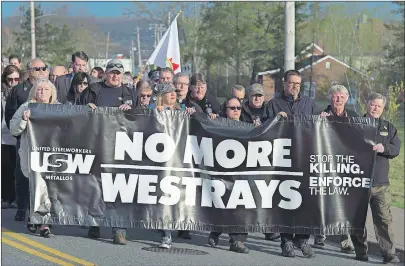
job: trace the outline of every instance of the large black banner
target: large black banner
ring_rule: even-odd
[[[276,118],[255,129],[249,124],[220,118],[213,120],[202,114],[189,116],[183,111],[170,111],[134,110],[124,113],[115,108],[99,108],[92,112],[85,106],[51,105],[31,104],[31,120],[28,126],[30,143],[29,159],[31,170],[30,182],[31,202],[31,221],[35,223],[53,223],[65,225],[80,225],[217,231],[226,232],[283,232],[309,234],[359,234],[363,233],[367,213],[369,189],[372,183],[371,176],[375,154],[372,149],[376,133],[376,121],[368,118],[342,118],[334,120],[311,116]]]

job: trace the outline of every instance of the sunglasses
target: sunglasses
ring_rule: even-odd
[[[141,98],[147,97],[148,98],[152,97],[151,96],[151,94],[141,94]]]
[[[30,68],[30,70],[34,70],[38,72],[42,70],[42,71],[46,71],[48,68],[48,66],[43,66],[45,67],[34,67]]]
[[[123,68],[123,65],[119,63],[115,63],[117,64],[111,64],[106,67],[108,69],[115,67],[118,68]]]
[[[81,85],[88,86],[89,83],[87,82],[78,82],[77,85]]]
[[[7,78],[8,83],[9,82],[14,82],[12,81],[19,82],[20,80],[20,78]]]
[[[231,109],[232,110],[240,110],[243,108],[240,106],[228,106],[227,108]]]

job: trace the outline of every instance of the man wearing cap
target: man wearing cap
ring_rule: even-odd
[[[82,105],[87,105],[94,110],[97,106],[104,107],[117,107],[124,111],[131,109],[133,104],[133,99],[131,93],[126,86],[122,84],[122,79],[124,71],[123,65],[120,60],[115,59],[109,61],[106,67],[106,77],[104,81],[91,84],[88,88],[82,92],[80,101]],[[126,244],[126,228],[112,228],[113,234],[113,243],[122,245]],[[93,238],[100,238],[100,231],[99,227],[91,226],[88,233],[88,237]]]
[[[265,110],[264,95],[264,89],[262,85],[258,83],[255,83],[250,86],[248,93],[248,100],[242,103],[242,110],[240,120],[244,122],[251,123],[255,124],[257,126],[264,122],[267,118]]]
[[[88,87],[88,89],[82,92],[81,97],[81,103],[84,105],[88,105],[92,107],[100,106],[105,107],[120,107],[120,109],[130,109],[135,106],[133,106],[132,94],[131,93],[126,86],[122,84],[122,80],[124,71],[123,65],[121,61],[117,59],[114,59],[109,61],[106,67],[106,76],[105,81],[94,83]]]
[[[212,96],[207,94],[207,85],[203,75],[199,73],[195,73],[191,78],[190,86],[190,91],[187,97],[191,101],[197,104],[205,113],[209,115],[214,114],[219,114],[221,110],[221,106],[217,99]]]
[[[57,97],[59,102],[62,103],[66,103],[66,99],[71,85],[72,80],[75,74],[81,72],[86,72],[88,60],[88,57],[86,53],[82,51],[78,51],[80,52],[73,53],[71,58],[72,58],[71,66],[73,70],[74,71],[70,73],[56,78],[54,83],[57,90]],[[91,76],[89,78],[89,84],[90,84],[101,81]]]

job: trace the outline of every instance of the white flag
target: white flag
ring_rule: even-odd
[[[180,56],[180,49],[179,44],[177,22],[177,17],[181,14],[178,14],[175,18],[171,24],[169,28],[165,33],[159,42],[156,48],[148,60],[147,65],[151,65],[152,64],[158,67],[170,67],[175,74],[181,71]]]

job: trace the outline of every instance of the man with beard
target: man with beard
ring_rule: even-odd
[[[278,115],[285,117],[293,115],[316,115],[320,113],[318,108],[312,98],[302,95],[300,91],[302,78],[298,70],[289,70],[284,73],[283,86],[284,90],[281,96],[271,99],[266,106],[266,114],[270,120],[271,119]],[[316,256],[311,247],[308,243],[309,235],[297,234],[281,233],[281,241],[282,255],[286,257],[295,257],[294,244],[300,248],[301,248],[303,255],[308,258]]]

